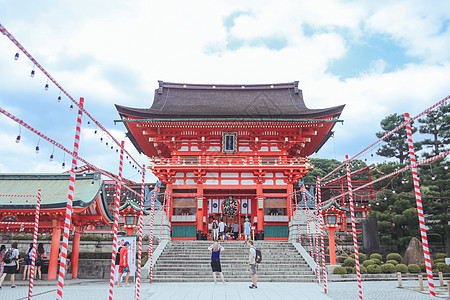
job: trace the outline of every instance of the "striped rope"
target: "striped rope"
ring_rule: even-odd
[[[63,238],[62,242],[61,255],[60,261],[58,282],[57,299],[59,300],[63,298],[63,292],[65,277],[67,257],[69,238],[72,215],[75,184],[76,173],[75,171],[77,168],[77,160],[73,155],[72,159],[72,163],[70,175],[69,187],[65,218]],[[82,111],[78,110],[76,130],[75,134],[74,149],[73,151],[74,155],[78,155],[79,146],[80,140],[80,135],[82,119]],[[84,98],[80,98],[80,104],[82,108],[84,104]]]
[[[314,213],[315,221],[315,260],[317,269],[316,272],[317,279],[317,283],[320,283],[320,267],[319,260],[320,262],[319,255],[319,243],[318,224],[318,206],[317,197],[318,196],[314,197],[315,205],[315,215]]]
[[[0,197],[36,197],[36,195],[12,195],[0,194]]]
[[[40,203],[41,205],[41,189],[39,189],[38,192],[37,196],[37,200],[35,214],[34,230],[33,239],[33,244],[31,261],[30,272],[30,278],[28,295],[28,299],[31,300],[32,298],[35,273],[35,266],[37,251],[37,240],[39,225]]]
[[[423,250],[428,281],[429,291],[431,299],[436,299],[433,276],[427,237],[425,221],[421,196],[421,192],[420,187],[417,170],[417,167],[413,166],[411,168],[413,177],[414,187],[417,209],[420,228]],[[411,125],[410,121],[409,114],[405,113],[404,116],[406,124],[407,139],[411,164],[415,164],[416,162],[412,137]]]
[[[317,183],[316,187],[317,191],[318,205],[319,210],[318,212],[318,216],[320,219],[319,224],[320,228],[321,244],[322,263],[323,275],[324,293],[327,293],[327,276],[326,267],[325,256],[324,235],[323,236],[324,228],[324,221],[322,209],[321,196],[321,192],[320,177],[317,177]]]
[[[159,244],[161,243],[162,231],[163,221],[164,213],[164,209],[166,196],[167,192],[166,194],[165,192],[163,202],[162,204],[161,217],[160,229],[159,238]]]
[[[296,206],[297,225],[298,235],[299,244],[302,245],[300,229],[299,211],[300,208],[298,202],[297,194],[295,192],[294,194],[294,198]]]
[[[153,193],[151,197],[151,208],[150,221],[151,219],[150,227],[149,246],[148,253],[148,257],[150,261],[150,283],[152,283],[153,267],[153,230],[154,216],[155,206],[154,208],[155,200],[155,194]]]
[[[113,235],[113,242],[111,262],[110,281],[109,300],[113,300],[113,292],[115,272],[115,263],[117,251],[117,236],[118,232],[119,214],[119,207],[121,191],[122,181],[123,162],[124,150],[123,152],[124,145],[124,141],[122,141],[121,146],[119,162],[119,166],[118,181],[116,185],[116,189],[114,205],[114,212]]]
[[[0,26],[0,32],[2,33],[12,41],[30,60],[36,67],[42,71],[47,78],[57,86],[59,90],[63,93],[90,119],[118,145],[120,144],[117,139],[99,122],[90,115],[84,108],[82,103],[75,100],[45,69],[21,44],[1,23]],[[139,164],[131,155],[131,154],[124,150],[130,158],[134,161],[138,168],[143,168]]]
[[[140,209],[139,218],[138,249],[137,269],[136,284],[136,299],[139,300],[140,298],[141,276],[141,259],[142,253],[143,225],[143,215],[145,196],[144,184],[145,182],[145,165],[143,165],[141,189],[141,194]]]
[[[10,222],[4,221],[6,222],[0,222],[0,225],[5,225],[20,226],[29,225],[33,225],[36,223],[32,222]]]
[[[352,226],[353,242],[354,246],[355,260],[356,271],[358,287],[359,299],[363,299],[362,287],[361,280],[360,266],[358,248],[356,230],[356,223],[354,206],[352,189],[352,185],[350,172],[350,168],[349,164],[348,155],[346,155],[346,160],[347,178],[349,195],[350,207]]]

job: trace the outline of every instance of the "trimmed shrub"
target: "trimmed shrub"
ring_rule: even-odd
[[[399,272],[404,273],[408,273],[408,267],[404,264],[398,264],[394,267],[396,267],[396,271]]]
[[[396,260],[387,260],[386,263],[393,264],[395,267],[399,262]]]
[[[422,272],[426,272],[426,267],[425,263],[421,263],[420,266]]]
[[[386,263],[381,266],[381,268],[383,273],[395,273],[396,271],[395,265],[394,265],[390,263]]]
[[[445,259],[443,258],[439,258],[441,259],[436,259],[435,258],[434,263],[445,263]]]
[[[338,256],[337,258],[337,262],[343,264],[345,260],[346,259],[350,257],[346,256]]]
[[[372,260],[377,259],[380,261],[382,260],[382,255],[381,255],[377,253],[373,253],[370,255],[370,259]]]
[[[365,260],[362,265],[367,268],[369,265],[374,265],[375,263],[374,261],[369,259],[370,260]]]
[[[433,256],[435,260],[438,259],[445,259],[447,257],[446,253],[437,253],[433,255]]]
[[[381,260],[376,258],[371,259],[376,263],[374,264],[381,265],[382,264]]]
[[[376,274],[381,273],[382,270],[380,266],[375,264],[373,265],[369,265],[367,268],[367,272],[371,274]]]
[[[367,256],[363,253],[359,253],[359,259],[360,263],[363,263],[367,258]],[[349,256],[352,258],[355,258],[355,253],[353,253]]]
[[[353,268],[355,267],[347,266],[344,268],[347,270],[347,274],[351,274],[353,272]]]
[[[437,272],[448,273],[450,272],[450,265],[443,263],[435,263],[433,267],[439,271]]]
[[[420,267],[416,264],[410,264],[409,263],[408,268],[409,273],[420,273],[421,271]]]
[[[399,263],[401,262],[402,258],[402,256],[400,254],[396,253],[389,253],[386,257],[387,262],[389,260],[394,260],[398,262]]]
[[[348,258],[344,260],[344,266],[348,267],[346,266],[354,267],[356,263],[354,258]]]
[[[347,269],[344,267],[336,267],[335,269],[334,267],[333,274],[347,274]]]

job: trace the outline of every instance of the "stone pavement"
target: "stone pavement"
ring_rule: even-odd
[[[225,299],[235,300],[240,299],[305,299],[309,300],[358,299],[356,282],[333,282],[329,284],[329,291],[327,295],[323,294],[320,286],[314,283],[286,283],[262,282],[257,290],[248,289],[250,282],[231,282],[226,284],[200,283],[155,283],[151,285],[147,283],[143,283],[141,294],[141,299],[150,299],[173,300],[183,299],[187,300],[194,299],[212,299],[216,300]],[[400,300],[431,299],[428,295],[412,291],[406,288],[402,289],[396,288],[396,282],[378,281],[380,282],[363,282],[364,299]],[[109,282],[104,281],[84,281],[72,282],[68,280],[64,290],[64,299],[108,299]],[[0,300],[15,299],[26,299],[28,291],[27,286],[19,286],[12,290],[6,281],[0,293]],[[56,293],[56,286],[42,285],[46,282],[38,282],[42,284],[34,287],[34,299],[55,299]],[[134,299],[135,289],[134,285],[126,287],[114,288],[114,298],[122,300],[127,299]],[[405,287],[417,286],[417,282],[404,282]]]

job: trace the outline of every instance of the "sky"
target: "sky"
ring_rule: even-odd
[[[147,157],[138,154],[125,135],[125,126],[113,123],[118,117],[114,104],[147,108],[151,106],[158,80],[187,83],[242,84],[298,82],[308,108],[322,108],[346,104],[341,118],[345,123],[335,125],[335,134],[314,157],[344,160],[346,154],[352,156],[376,140],[375,133],[380,130],[379,121],[388,114],[409,112],[412,117],[450,94],[450,0],[423,1],[419,0],[395,1],[344,1],[332,0],[310,1],[268,0],[248,1],[171,1],[91,1],[48,1],[0,0],[0,22],[46,69],[76,100],[84,96],[86,110],[120,141],[125,139],[125,147],[140,164],[148,164]],[[61,92],[50,82],[49,90],[45,92],[46,76],[38,70],[33,78],[29,75],[34,66],[23,54],[15,61],[16,46],[4,35],[0,35],[0,106],[71,150],[73,146],[77,110],[69,111],[70,101],[63,94],[61,103],[56,102]],[[71,159],[48,143],[0,114],[0,173],[62,172],[67,170]],[[100,167],[114,173],[118,173],[118,154],[104,145],[108,138],[84,118],[81,133],[80,156]],[[125,161],[124,177],[140,182],[140,174]],[[369,153],[361,158],[384,160]],[[155,177],[149,174],[145,181],[155,181]],[[14,143],[20,130],[21,143]],[[53,152],[55,158],[51,163],[48,158]],[[39,143],[40,153],[34,152]]]

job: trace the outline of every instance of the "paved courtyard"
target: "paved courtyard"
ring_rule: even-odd
[[[247,282],[232,282],[227,284],[199,283],[156,283],[152,284],[144,283],[142,288],[141,299],[159,299],[163,300],[194,299],[228,299],[232,300],[241,299],[306,299],[310,300],[335,299],[358,299],[356,282],[334,282],[329,285],[329,293],[326,295],[322,293],[322,289],[319,285],[312,283],[278,283],[262,282],[257,290],[250,290]],[[405,289],[396,288],[396,282],[384,282],[363,282],[364,292],[364,299],[380,299],[387,300],[392,299],[399,300],[403,299],[412,300],[431,299],[428,295],[413,291],[407,288],[417,287],[417,282],[404,282]],[[79,281],[68,282],[64,289],[64,299],[107,299],[109,283],[105,281]],[[0,299],[4,300],[11,299],[26,299],[28,288],[24,286],[19,286],[12,290],[6,281],[0,293]],[[56,291],[56,285],[39,285],[34,288],[34,299],[55,299]],[[114,299],[134,299],[134,286],[115,288],[114,293]],[[446,293],[440,299],[446,299]],[[37,284],[46,284],[46,282],[40,282]]]

